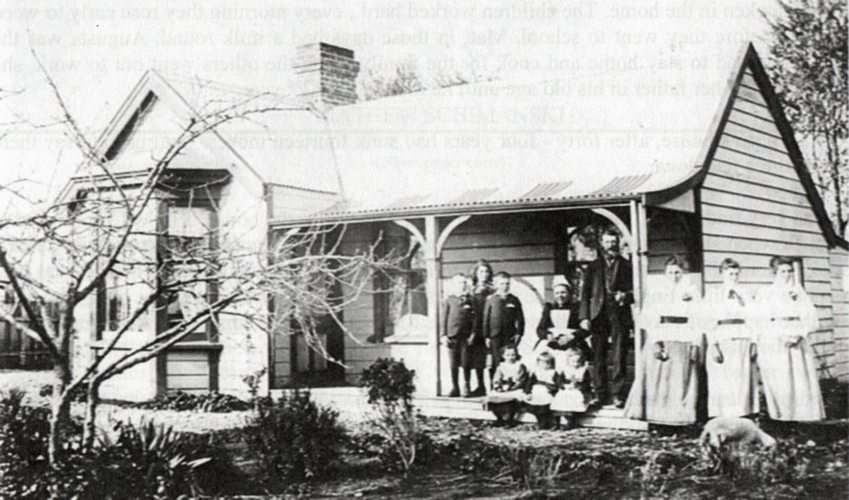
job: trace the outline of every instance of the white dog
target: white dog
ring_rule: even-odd
[[[748,419],[737,417],[718,417],[709,421],[704,427],[699,440],[700,446],[710,445],[713,449],[718,450],[725,445],[737,444],[745,445],[756,442],[766,448],[774,448],[777,443],[776,439],[760,429],[755,423]]]

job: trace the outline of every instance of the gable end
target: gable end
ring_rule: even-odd
[[[731,256],[743,266],[741,281],[755,290],[772,282],[773,275],[768,263],[772,255],[783,255],[801,258],[804,275],[804,285],[817,307],[821,328],[808,337],[815,350],[822,373],[828,374],[835,365],[833,342],[833,317],[829,249],[843,241],[836,237],[787,121],[757,55],[750,46],[736,77],[703,170],[699,193],[704,257],[704,283],[707,288],[719,286],[721,278],[717,270],[723,259]]]
[[[828,215],[822,200],[810,174],[796,140],[791,126],[784,112],[783,108],[763,65],[754,48],[750,46],[747,55],[747,63],[756,81],[760,83],[761,92],[772,113],[776,126],[780,133],[798,176],[807,193],[811,206],[815,213],[822,231],[830,247],[839,246],[849,250],[849,243],[836,233]]]
[[[157,96],[150,90],[127,121],[110,146],[104,154],[104,161],[110,161],[116,157],[132,133],[157,100]]]

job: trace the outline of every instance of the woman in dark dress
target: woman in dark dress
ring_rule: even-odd
[[[480,397],[486,394],[484,379],[484,369],[486,365],[486,356],[488,351],[485,344],[482,319],[483,312],[487,297],[495,291],[492,282],[494,274],[491,266],[486,260],[479,260],[474,267],[471,274],[472,278],[472,293],[475,322],[472,335],[469,340],[469,353],[471,360],[471,367],[475,373],[477,381],[477,388],[469,393],[469,397]]]

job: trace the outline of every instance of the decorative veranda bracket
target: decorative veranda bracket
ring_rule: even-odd
[[[436,243],[436,248],[437,256],[441,256],[443,248],[447,240],[450,235],[457,227],[470,219],[471,215],[464,215],[454,219],[441,231]]]
[[[615,214],[609,210],[604,208],[593,208],[592,211],[593,212],[604,217],[613,223],[621,233],[622,239],[628,242],[630,248],[634,248],[635,243],[632,236],[632,233],[628,226]]]
[[[415,225],[408,221],[403,219],[393,220],[393,223],[405,229],[410,232],[419,244],[424,253],[424,258],[434,258],[433,252],[430,245],[428,243],[427,239]]]
[[[440,232],[435,243],[435,248],[427,239],[415,225],[408,221],[403,219],[392,221],[397,225],[404,228],[410,232],[422,248],[425,254],[425,258],[439,258],[446,242],[448,238],[457,227],[470,219],[471,215],[464,215],[454,219]],[[432,250],[435,249],[435,254],[431,256]]]

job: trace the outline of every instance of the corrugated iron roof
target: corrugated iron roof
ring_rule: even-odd
[[[609,182],[604,186],[596,191],[588,194],[591,196],[611,196],[632,193],[640,186],[650,179],[651,175],[649,173],[644,175],[622,176],[616,177]]]
[[[404,196],[400,198],[391,201],[383,208],[387,210],[404,208],[412,206],[418,206],[426,203],[428,196],[424,195],[412,195],[408,196]]]
[[[457,197],[447,203],[451,205],[459,205],[479,203],[483,202],[494,194],[499,190],[496,188],[486,188],[484,189],[470,189],[465,191]]]
[[[711,125],[742,58],[721,46],[711,65],[698,69],[679,63],[695,57],[706,58],[705,47],[677,47],[655,51],[616,45],[614,56],[635,62],[613,72],[590,64],[535,81],[494,81],[415,93],[333,108],[323,117],[308,111],[295,111],[225,124],[218,133],[268,182],[338,194],[338,204],[308,216],[312,219],[354,219],[371,214],[438,213],[452,207],[563,206],[588,200],[627,198],[669,189],[696,175],[703,159],[702,146],[712,135]],[[596,49],[570,54],[582,60],[599,61]],[[287,198],[273,200],[274,207],[286,205]],[[285,214],[299,214],[304,210],[280,210]],[[292,218],[273,222],[283,224],[297,220]]]
[[[537,184],[532,190],[525,194],[520,198],[532,200],[533,199],[550,198],[561,192],[572,184],[572,181],[567,181],[565,182],[553,182]]]
[[[696,72],[674,62],[688,58],[679,47],[669,52],[646,53],[642,48],[633,48],[634,65],[620,71],[595,71],[589,64],[558,79],[472,84],[393,97],[333,109],[329,114],[330,128],[338,139],[334,142],[346,204],[314,215],[320,219],[357,219],[379,214],[386,217],[411,213],[444,213],[465,208],[472,210],[504,210],[525,206],[560,206],[630,199],[672,188],[697,175],[704,159],[702,147],[712,139],[714,118],[726,102],[730,79],[739,69],[743,57],[739,48],[709,60],[723,62]],[[704,47],[692,48],[700,58],[705,56]]]
[[[613,199],[626,199],[640,197],[646,190],[640,188],[648,185],[657,187],[679,184],[685,178],[679,178],[671,182],[667,176],[654,174],[630,176],[619,176],[600,187],[597,182],[583,182],[583,189],[574,189],[576,182],[570,181],[537,184],[530,189],[511,186],[500,188],[476,189],[465,191],[458,196],[452,197],[442,193],[433,193],[429,195],[403,196],[390,196],[368,203],[348,201],[341,202],[315,215],[316,219],[337,219],[388,215],[424,211],[441,212],[468,209],[483,209],[501,207],[519,207],[533,203],[571,205]]]

